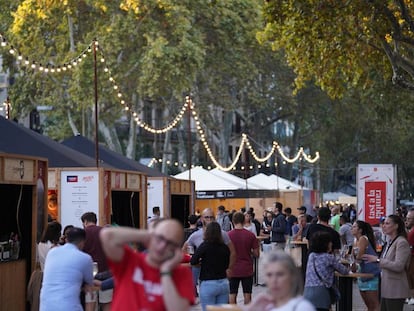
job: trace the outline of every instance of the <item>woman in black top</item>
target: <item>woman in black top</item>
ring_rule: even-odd
[[[206,305],[212,305],[223,304],[228,303],[229,295],[229,283],[226,275],[226,271],[228,268],[230,256],[230,251],[223,241],[220,225],[216,222],[208,224],[204,233],[204,241],[196,250],[191,259],[191,264],[194,265],[201,264],[200,279],[200,300],[203,311],[206,311]]]

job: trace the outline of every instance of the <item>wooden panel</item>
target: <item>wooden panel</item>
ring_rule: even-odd
[[[26,293],[26,264],[24,260],[18,260],[20,261],[0,262],[0,311],[25,311]]]
[[[181,181],[181,194],[189,194],[190,192],[190,181],[186,180],[188,181]]]
[[[126,187],[126,175],[125,173],[117,172],[111,172],[111,189],[125,189]]]
[[[130,190],[140,191],[141,189],[140,184],[141,186],[141,181],[140,176],[142,175],[129,173],[127,175],[127,188]]]
[[[56,189],[57,185],[56,176],[57,175],[55,170],[53,169],[48,171],[48,189]]]
[[[178,180],[170,180],[170,184],[171,194],[176,194],[180,193],[180,181]]]
[[[4,158],[4,181],[7,182],[30,183],[34,183],[35,177],[35,160],[24,159],[14,158]]]

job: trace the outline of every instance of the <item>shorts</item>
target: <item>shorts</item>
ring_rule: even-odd
[[[102,304],[109,303],[112,301],[113,291],[113,289],[109,289],[104,291],[101,290],[90,293],[86,293],[85,296],[85,303],[96,302],[98,297],[99,300],[99,303],[104,303]]]
[[[234,277],[230,278],[229,282],[230,288],[230,294],[237,294],[238,292],[239,284],[241,281],[242,285],[243,293],[252,293],[253,281],[253,276],[249,276],[247,277]]]
[[[358,287],[360,291],[378,291],[379,287],[379,279],[377,276],[366,281],[362,281],[361,278],[358,278]]]

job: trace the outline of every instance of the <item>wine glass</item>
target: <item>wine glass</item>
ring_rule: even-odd
[[[93,274],[94,278],[95,276],[98,272],[98,263],[97,262],[93,262]]]

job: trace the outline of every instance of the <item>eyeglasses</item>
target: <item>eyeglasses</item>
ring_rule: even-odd
[[[216,217],[212,216],[203,216],[204,219],[213,219]]]
[[[180,244],[179,244],[174,241],[172,241],[168,239],[161,235],[154,235],[154,237],[157,243],[164,243],[168,246],[166,247],[175,248],[180,248]]]

